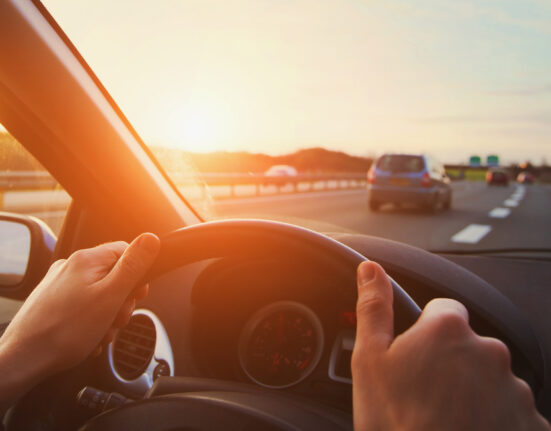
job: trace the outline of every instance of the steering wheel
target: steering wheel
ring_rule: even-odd
[[[165,395],[134,402],[94,417],[82,429],[87,431],[132,429],[153,431],[183,429],[189,430],[202,429],[216,430],[249,429],[280,430],[314,429],[321,430],[350,429],[352,425],[349,417],[318,408],[277,391],[241,391],[237,383],[231,390],[198,392]],[[226,220],[203,223],[177,230],[162,238],[159,256],[146,278],[149,280],[184,265],[211,258],[260,256],[285,257],[292,256],[339,271],[345,272],[353,284],[357,266],[367,259],[349,247],[318,233],[292,225],[277,222],[257,220]],[[399,333],[410,327],[417,319],[420,313],[419,307],[397,283],[391,279],[394,296],[395,331]]]

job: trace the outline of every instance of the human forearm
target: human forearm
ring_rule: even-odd
[[[31,352],[27,351],[30,346],[20,346],[3,336],[0,340],[0,368],[3,372],[3,377],[0,381],[0,413],[2,416],[13,403],[44,378],[47,374],[47,365]]]

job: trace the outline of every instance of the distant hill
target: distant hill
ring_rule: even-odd
[[[281,164],[293,166],[301,173],[367,172],[373,159],[361,157],[352,156],[342,152],[332,151],[321,148],[313,148],[300,150],[294,153],[280,156],[272,156],[259,153],[237,152],[216,152],[204,154],[200,153],[184,152],[174,149],[154,148],[152,149],[163,165],[165,160],[174,166],[175,158],[184,158],[186,163],[191,163],[197,171],[215,173],[262,173],[272,166]]]
[[[373,159],[348,155],[343,152],[332,151],[321,148],[312,148],[300,150],[287,155],[273,156],[259,153],[237,152],[229,152],[197,153],[187,152],[177,149],[169,149],[162,147],[151,147],[152,151],[166,169],[170,171],[186,171],[190,168],[200,172],[217,173],[263,173],[272,166],[281,164],[294,166],[300,173],[306,173],[367,172]],[[0,170],[43,170],[44,168],[9,134],[0,133]]]

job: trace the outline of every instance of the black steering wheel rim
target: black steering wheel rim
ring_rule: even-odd
[[[336,266],[347,266],[354,271],[360,263],[369,259],[353,249],[329,237],[311,230],[286,223],[265,220],[233,219],[207,222],[176,230],[161,238],[161,245],[158,257],[146,277],[147,281],[182,266],[203,260],[215,258],[272,255],[280,255],[286,251],[301,249],[303,255],[311,255]],[[395,333],[400,333],[411,326],[417,319],[421,311],[418,304],[389,276],[394,295]]]

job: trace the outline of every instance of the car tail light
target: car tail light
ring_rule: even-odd
[[[372,167],[371,169],[369,169],[367,176],[367,180],[369,184],[374,184],[375,182],[376,176],[375,171]]]
[[[421,180],[421,185],[424,187],[430,187],[431,183],[431,179],[429,173],[427,172],[425,172]]]
[[[486,181],[490,181],[492,178],[492,173],[488,171],[487,173],[486,171]]]

